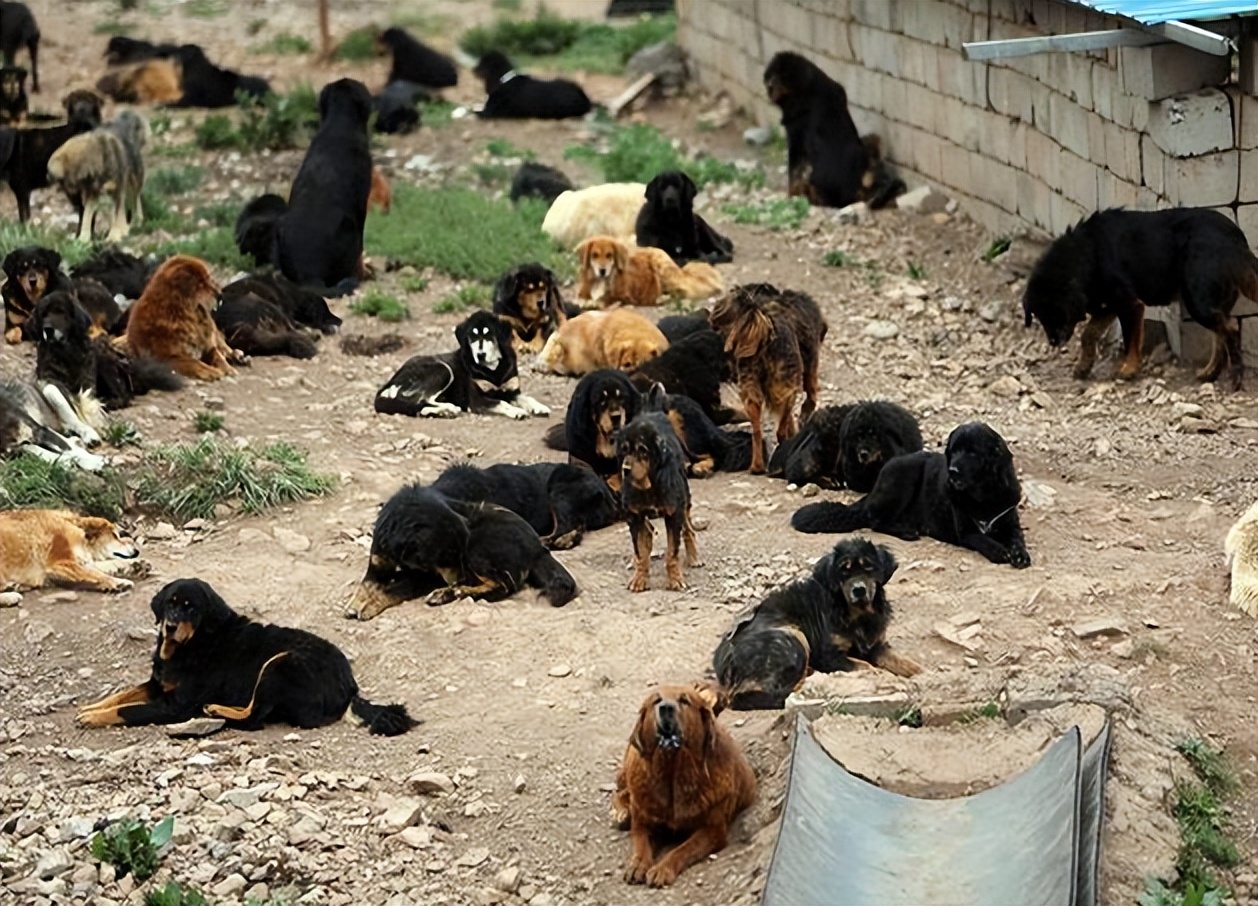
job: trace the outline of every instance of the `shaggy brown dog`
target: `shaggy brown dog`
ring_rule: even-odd
[[[130,309],[125,339],[132,354],[149,356],[165,362],[185,377],[203,380],[215,380],[234,372],[229,363],[243,364],[246,360],[243,354],[229,347],[211,314],[217,301],[218,288],[203,261],[187,255],[176,255],[164,262],[151,277],[141,297]]]
[[[38,589],[50,583],[85,587],[108,592],[119,592],[131,589],[134,583],[118,574],[142,574],[137,550],[126,533],[107,519],[75,515],[69,511],[31,509],[0,512],[0,548],[4,553],[0,568],[0,588],[10,585]]]
[[[726,355],[733,371],[743,404],[750,420],[753,437],[751,473],[763,473],[765,469],[761,416],[765,405],[777,420],[776,440],[781,443],[795,434],[796,426],[793,411],[795,397],[801,388],[806,396],[799,419],[806,421],[815,409],[819,391],[819,354],[828,327],[815,301],[805,294],[790,290],[779,290],[770,284],[745,284],[735,288],[715,304],[709,316],[713,328],[724,337]]]
[[[603,367],[630,371],[668,348],[668,341],[655,325],[635,312],[624,309],[615,309],[608,311],[589,311],[569,319],[549,337],[538,358],[538,365],[545,370],[560,374],[580,376]]]
[[[643,702],[618,775],[610,812],[618,825],[628,818],[632,853],[624,878],[629,883],[660,887],[672,884],[682,871],[726,847],[731,822],[756,799],[756,779],[749,765],[727,730],[716,720],[721,708],[716,690],[708,684],[659,686]],[[682,842],[657,859],[655,855],[660,834],[684,836]]]
[[[696,261],[679,268],[666,251],[656,248],[633,248],[609,236],[596,236],[582,242],[577,248],[581,269],[577,298],[588,300],[595,298],[594,291],[601,287],[598,302],[605,307],[615,303],[643,306],[656,305],[661,294],[688,299],[702,299],[722,290],[723,283],[718,273],[711,265]]]
[[[183,96],[181,73],[177,61],[161,58],[148,60],[110,70],[97,81],[96,90],[120,103],[156,104],[173,104]]]

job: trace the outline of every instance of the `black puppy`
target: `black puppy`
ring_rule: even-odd
[[[29,108],[29,101],[25,86],[26,70],[20,67],[4,66],[0,71],[0,124],[19,124],[25,118]]]
[[[438,355],[422,355],[413,357],[403,364],[375,396],[375,412],[416,416],[454,417],[463,412],[504,415],[515,419],[549,415],[549,408],[521,392],[511,328],[489,312],[478,311],[458,325],[455,331],[458,347],[455,351]]]
[[[806,197],[811,204],[842,208],[860,199],[863,180],[869,164],[868,153],[848,110],[846,93],[843,86],[825,74],[819,67],[799,54],[781,51],[771,59],[764,72],[763,80],[770,100],[780,108],[788,147],[788,195]]]
[[[0,52],[5,67],[13,67],[18,49],[23,47],[27,49],[30,59],[33,92],[38,93],[40,89],[37,58],[41,34],[33,15],[27,6],[20,2],[0,2]]]
[[[564,324],[569,316],[569,311],[562,298],[557,277],[550,269],[537,262],[530,262],[513,268],[505,273],[495,285],[492,311],[502,320],[509,324],[513,330],[518,346],[536,352],[540,350],[551,333]],[[580,311],[574,307],[573,315]]]
[[[733,261],[733,242],[718,233],[700,216],[694,212],[693,203],[698,189],[692,179],[681,171],[666,171],[655,176],[647,185],[645,193],[646,202],[638,213],[636,223],[636,240],[638,246],[659,248],[667,252],[679,266],[693,260],[720,263]]]
[[[170,106],[177,107],[220,108],[236,105],[238,92],[257,98],[270,92],[270,86],[265,80],[222,68],[212,63],[198,45],[188,44],[179,47],[173,55],[180,65],[182,96]]]
[[[1053,242],[1036,264],[1027,283],[1023,301],[1026,327],[1038,318],[1054,348],[1067,343],[1077,323],[1087,317],[1074,376],[1086,378],[1095,363],[1098,344],[1117,318],[1123,331],[1124,355],[1117,374],[1120,379],[1134,379],[1142,365],[1145,307],[1164,306],[1179,298],[1191,318],[1216,335],[1210,361],[1197,373],[1198,380],[1213,381],[1226,369],[1233,389],[1241,389],[1244,368],[1239,322],[1230,314],[1241,294],[1258,302],[1258,262],[1242,230],[1226,215],[1209,209],[1181,208],[1159,211],[1106,210],[1091,215]]]
[[[805,505],[792,516],[792,526],[801,532],[847,532],[867,528],[907,540],[916,540],[923,535],[978,552],[993,563],[1007,563],[1018,569],[1031,566],[1017,512],[1021,491],[1011,454],[1001,435],[982,422],[971,422],[955,428],[948,438],[945,453],[919,452],[894,458],[884,466],[869,494],[849,505],[827,502]]]
[[[495,464],[482,469],[466,463],[459,463],[445,469],[431,487],[449,498],[469,502],[487,502],[506,508],[527,521],[549,549],[570,549],[579,543],[585,531],[603,528],[617,521],[617,502],[606,483],[586,467],[567,463],[537,463],[525,465]]]
[[[162,259],[150,255],[143,259],[115,247],[109,247],[98,251],[72,268],[71,273],[76,279],[89,278],[101,283],[113,296],[121,295],[126,299],[137,300],[142,294],[149,278]]]
[[[657,322],[657,326],[672,345],[697,332],[706,331],[714,331],[709,320],[707,311],[701,310],[692,313],[681,315],[670,315],[663,317]]]
[[[514,594],[527,584],[536,588],[555,608],[567,604],[579,593],[574,579],[545,547],[529,523],[505,508],[485,503],[470,503],[449,499],[434,489],[411,485],[400,490],[384,505],[375,523],[368,569],[349,605],[351,615],[363,621],[407,600],[423,597],[428,605],[442,605],[466,596],[498,601]]]
[[[180,579],[163,586],[150,605],[160,630],[152,658],[152,677],[143,684],[78,709],[77,722],[84,727],[172,724],[205,715],[225,719],[233,728],[251,730],[272,723],[285,723],[302,728],[315,728],[340,720],[348,709],[375,735],[400,736],[417,724],[402,705],[376,705],[361,696],[347,658],[334,644],[303,630],[255,622],[233,611],[211,586],[198,579]]]
[[[662,385],[657,383],[648,388],[643,404],[646,410],[662,412],[666,416],[680,443],[685,458],[687,475],[696,478],[708,477],[713,471],[745,471],[750,467],[753,440],[749,431],[724,431],[718,428],[695,401],[684,395],[666,393]]]
[[[222,287],[221,294],[225,300],[238,295],[256,295],[278,307],[291,320],[329,335],[337,333],[343,320],[331,312],[325,298],[316,292],[296,285],[279,274],[254,274],[242,278]]]
[[[453,60],[419,41],[401,28],[391,27],[382,32],[377,39],[379,45],[392,55],[392,63],[386,84],[398,81],[408,81],[430,90],[456,86],[458,78],[458,72]]]
[[[615,434],[642,410],[642,397],[626,374],[615,369],[600,369],[582,377],[572,392],[562,429],[557,425],[546,433],[546,442],[552,449],[567,450],[570,460],[588,465],[615,490],[620,490],[620,473]]]
[[[509,196],[512,202],[516,202],[523,198],[537,198],[545,200],[549,206],[563,192],[572,190],[576,187],[561,170],[532,161],[525,161],[520,166],[513,178]]]
[[[801,486],[810,482],[825,487],[845,487],[865,493],[871,490],[883,466],[894,457],[922,450],[923,444],[916,418],[904,408],[887,401],[865,401],[860,403],[819,408],[798,433],[778,447],[770,461],[769,473]]]
[[[67,115],[67,122],[61,125],[43,128],[10,129],[0,126],[0,180],[7,182],[17,202],[20,223],[27,223],[31,217],[30,197],[33,190],[48,187],[48,163],[53,153],[71,137],[94,129],[101,124],[101,98],[93,92],[84,90],[75,90],[68,93],[62,101]]]
[[[318,353],[314,340],[291,319],[277,305],[254,293],[235,294],[223,296],[213,313],[213,319],[230,347],[250,356],[284,355],[300,359],[311,359]]]
[[[286,278],[327,295],[356,282],[360,274],[363,245],[363,231],[371,182],[372,163],[367,127],[372,101],[363,83],[342,78],[325,86],[319,96],[320,124],[290,190],[287,212],[276,221],[275,263]]]
[[[861,537],[844,539],[815,565],[811,576],[773,591],[751,611],[743,615],[720,641],[714,655],[715,673],[734,710],[783,709],[787,698],[812,671],[828,673],[858,669],[857,659],[902,676],[913,676],[922,670],[916,662],[892,652],[885,638],[892,611],[883,588],[898,567],[892,552]]]
[[[373,105],[377,115],[374,126],[376,132],[387,134],[408,134],[419,128],[421,119],[417,104],[430,96],[423,86],[407,81],[395,81],[387,84],[380,94],[373,98]]]
[[[516,72],[508,58],[499,51],[490,51],[482,56],[474,68],[474,74],[484,82],[487,99],[479,114],[482,118],[522,118],[559,119],[585,116],[592,108],[591,102],[581,87],[574,82],[565,79],[543,80]]]

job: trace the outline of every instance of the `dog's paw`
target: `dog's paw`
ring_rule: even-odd
[[[569,550],[577,546],[582,538],[582,532],[578,529],[574,529],[564,534],[557,536],[552,536],[542,539],[545,546],[550,550]]]
[[[14,327],[5,332],[4,337],[6,343],[12,345],[21,343],[22,337],[22,331],[20,327]]]
[[[637,593],[647,590],[649,586],[649,576],[645,573],[639,572],[635,572],[629,582],[627,587],[629,591]]]
[[[530,397],[522,395],[517,398],[516,403],[526,411],[530,416],[548,417],[551,413],[550,408]]]
[[[666,587],[668,591],[682,591],[687,587],[682,573],[680,569],[677,570],[669,570],[668,573]]]
[[[1015,547],[1008,550],[1008,562],[1014,569],[1021,569],[1028,568],[1032,562],[1028,551],[1022,547]]]
[[[434,402],[420,409],[420,415],[426,417],[453,418],[457,416],[461,411],[458,406],[443,402]]]
[[[625,872],[624,877],[625,882],[631,884],[642,884],[647,883],[648,876],[652,868],[649,862],[643,859],[631,858],[630,862]]]
[[[502,404],[498,409],[499,413],[517,421],[529,418],[529,413],[524,409],[506,404]]]
[[[88,425],[84,424],[81,429],[77,432],[77,435],[87,447],[94,447],[100,444],[102,440],[101,435],[95,429]]]
[[[424,599],[424,603],[429,606],[440,606],[448,604],[462,597],[462,593],[459,589],[452,587],[445,587],[447,588],[438,589],[428,594]]]
[[[651,887],[658,888],[672,885],[678,876],[678,872],[666,860],[662,860],[647,870],[645,877],[646,884]]]
[[[120,593],[132,590],[134,587],[134,582],[129,579],[123,578],[116,578],[112,583],[103,590],[112,593]]]
[[[98,728],[112,725],[118,721],[110,718],[116,713],[111,709],[100,709],[80,708],[76,714],[75,721],[78,726],[88,728]]]

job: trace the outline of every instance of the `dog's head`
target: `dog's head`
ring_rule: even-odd
[[[579,514],[585,527],[592,530],[610,525],[617,520],[619,513],[619,502],[606,482],[595,474],[588,466],[577,463],[563,463],[558,465],[548,481],[548,495],[553,499],[562,499],[572,512]]]
[[[629,742],[631,746],[649,761],[658,751],[671,756],[684,749],[702,760],[711,752],[716,731],[715,722],[724,705],[721,694],[714,685],[703,681],[688,685],[669,685],[656,687],[643,701]]]
[[[684,464],[674,429],[664,413],[655,410],[640,412],[616,437],[616,453],[622,475],[622,487],[646,490],[672,478],[679,472],[684,479]]]
[[[574,401],[580,399],[595,425],[599,435],[609,439],[629,422],[638,412],[641,404],[638,392],[626,375],[621,371],[606,369],[593,372],[582,379],[574,393]]]
[[[486,92],[490,92],[500,84],[502,78],[514,68],[507,56],[499,51],[490,51],[481,57],[474,68],[473,72],[484,84]]]
[[[691,178],[681,171],[666,171],[655,176],[647,185],[645,192],[646,200],[661,211],[676,214],[690,213],[693,209],[693,202],[698,189]]]
[[[36,305],[32,319],[38,343],[83,348],[87,344],[92,323],[90,315],[82,308],[73,294],[65,291],[56,291],[46,294]]]
[[[723,336],[725,353],[737,360],[755,357],[774,334],[774,322],[765,310],[765,304],[780,293],[776,288],[768,284],[745,284],[733,288],[729,293],[717,300],[709,314],[709,320],[713,329]]]
[[[273,278],[277,286],[289,299],[293,304],[293,316],[295,320],[315,328],[327,335],[337,334],[343,322],[341,318],[332,312],[325,298],[312,290],[293,283],[277,273]]]
[[[625,244],[609,236],[595,236],[585,240],[576,247],[582,271],[597,279],[611,279],[615,274],[624,272],[628,265],[630,250]]]
[[[26,95],[25,82],[28,73],[23,67],[5,66],[0,69],[0,96],[6,104],[13,104]]]
[[[68,93],[63,99],[63,106],[65,110],[68,122],[81,128],[90,129],[100,125],[102,117],[102,98],[93,91],[82,89],[77,89]]]
[[[1015,506],[1020,498],[1020,488],[1011,452],[1003,438],[994,429],[982,422],[971,422],[956,427],[949,436],[945,448],[949,492],[974,502],[975,515],[992,516],[1000,507]]]
[[[883,545],[875,545],[863,537],[852,537],[842,541],[814,567],[814,578],[835,595],[836,605],[840,599],[847,612],[839,614],[845,624],[853,622],[865,615],[886,616],[890,609],[882,589],[897,569],[898,564],[890,550]]]
[[[206,264],[199,259],[188,255],[175,255],[163,262],[152,275],[146,287],[144,296],[148,296],[152,291],[167,299],[175,299],[185,304],[199,305],[211,312],[217,304],[220,291]]]
[[[771,102],[780,106],[791,95],[806,93],[819,70],[815,64],[799,54],[784,51],[775,54],[766,67],[763,76],[766,92]]]
[[[333,109],[349,111],[354,119],[366,124],[371,114],[372,100],[370,93],[363,83],[354,79],[342,78],[325,85],[319,96],[320,123],[326,121]]]
[[[375,42],[375,50],[378,55],[396,52],[399,48],[405,48],[411,40],[409,35],[400,27],[390,27],[378,33]]]
[[[203,635],[209,634],[237,615],[209,584],[199,579],[179,579],[167,584],[152,599],[151,608],[159,628],[158,655],[161,660],[169,660],[181,647],[186,645],[199,633]]]
[[[31,304],[37,303],[44,294],[61,264],[61,255],[52,249],[34,246],[15,249],[5,257],[2,267],[7,279],[19,288]]]
[[[504,274],[496,287],[494,309],[496,313],[517,315],[528,324],[537,324],[549,318],[550,313],[562,305],[555,275],[550,269],[537,262],[531,262],[516,267]]]
[[[106,519],[95,517],[82,517],[76,520],[79,528],[85,533],[85,546],[92,560],[97,562],[115,559],[135,559],[140,555],[132,537],[125,529]]]
[[[839,431],[843,470],[845,474],[849,471],[860,474],[867,474],[870,481],[889,459],[913,448],[920,449],[920,438],[912,428],[911,416],[906,412],[899,413],[906,421],[889,416],[889,405],[865,402],[851,407],[844,416]]]
[[[505,370],[510,371],[514,365],[514,353],[511,341],[510,326],[488,311],[476,311],[454,329],[460,351],[473,373],[484,375],[493,375]]]
[[[1076,238],[1071,227],[1047,249],[1036,263],[1028,279],[1022,301],[1025,327],[1031,327],[1033,319],[1039,320],[1052,347],[1060,347],[1069,341],[1077,323],[1085,318],[1087,313],[1087,298],[1077,262],[1078,253]]]

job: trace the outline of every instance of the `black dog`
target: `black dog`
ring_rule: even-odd
[[[703,478],[715,471],[745,471],[751,466],[753,441],[749,431],[723,431],[716,426],[698,403],[684,395],[666,393],[662,385],[657,383],[650,387],[643,401],[645,410],[662,412],[666,416],[680,443],[686,462],[686,472],[689,477]]]
[[[222,288],[221,295],[225,300],[240,295],[254,295],[262,298],[279,308],[289,319],[302,325],[316,329],[326,335],[337,334],[343,320],[331,312],[325,298],[314,291],[300,287],[278,274],[254,274],[235,281]]]
[[[182,96],[170,106],[177,107],[218,108],[236,105],[238,92],[258,99],[271,91],[266,80],[253,76],[246,76],[234,71],[221,68],[211,62],[200,47],[194,43],[178,47],[173,56],[180,64]]]
[[[645,193],[646,201],[636,219],[637,246],[659,248],[667,252],[679,266],[693,260],[720,263],[733,261],[733,242],[718,233],[700,216],[694,212],[693,203],[698,190],[692,179],[681,171],[666,171],[655,176],[647,185]]]
[[[707,311],[700,310],[689,314],[681,315],[670,315],[663,317],[657,322],[657,326],[672,345],[695,333],[703,331],[714,331],[709,320]]]
[[[783,709],[787,697],[801,685],[809,671],[828,673],[858,669],[854,658],[905,677],[922,671],[918,664],[891,651],[885,637],[892,611],[883,589],[898,566],[890,550],[859,537],[843,540],[815,565],[811,576],[770,592],[759,605],[739,619],[720,641],[714,655],[714,669],[733,710]]]
[[[392,55],[392,63],[386,84],[406,80],[428,89],[437,89],[456,86],[458,78],[458,72],[453,60],[422,43],[401,28],[391,27],[382,32],[377,39],[379,44]]]
[[[546,433],[546,442],[552,449],[567,450],[570,461],[583,463],[611,485],[613,490],[619,490],[620,475],[615,434],[642,410],[642,397],[626,373],[612,369],[602,369],[583,376],[573,390],[562,429],[557,425]]]
[[[0,126],[0,180],[7,182],[17,201],[20,222],[25,223],[31,219],[30,196],[34,190],[48,187],[48,163],[53,153],[70,138],[81,133],[90,131],[101,124],[101,99],[91,91],[73,90],[62,100],[68,122],[57,126],[15,130]]]
[[[850,505],[828,502],[805,505],[792,516],[792,526],[801,532],[847,532],[867,528],[907,540],[916,540],[923,535],[978,552],[993,563],[1007,563],[1018,569],[1031,566],[1017,512],[1021,491],[1011,454],[1001,435],[982,422],[971,422],[955,428],[948,438],[945,453],[920,452],[897,457],[885,465],[870,493]]]
[[[83,726],[173,724],[205,715],[225,719],[232,728],[254,730],[270,723],[285,723],[301,728],[314,728],[336,722],[349,710],[376,735],[399,736],[417,724],[402,705],[375,705],[361,696],[347,657],[332,643],[303,630],[260,623],[234,612],[209,584],[197,579],[179,579],[164,586],[150,603],[160,631],[152,658],[152,677],[145,683],[79,709],[76,720]]]
[[[124,36],[119,35],[109,38],[104,56],[107,63],[112,66],[136,63],[155,58],[170,58],[176,56],[180,48],[173,44],[157,44],[141,39],[134,39]]]
[[[521,392],[510,327],[489,312],[477,311],[455,329],[459,349],[445,354],[415,356],[405,362],[376,395],[374,407],[378,413],[416,416],[454,417],[463,412],[504,415],[515,419],[549,415],[549,409]]]
[[[350,79],[341,79],[324,86],[319,98],[320,124],[290,190],[287,212],[278,218],[275,225],[275,264],[287,279],[328,296],[353,286],[359,278],[363,248],[363,232],[371,183],[372,164],[367,127],[372,101],[363,83]]]
[[[556,168],[531,161],[525,161],[520,166],[513,178],[509,196],[512,202],[516,202],[523,198],[535,198],[544,199],[549,206],[563,192],[573,190],[575,186],[564,173]]]
[[[317,350],[314,340],[303,330],[277,305],[254,293],[224,295],[213,313],[213,319],[230,347],[250,356],[284,355],[300,359],[314,358]]]
[[[376,132],[387,134],[408,134],[419,128],[421,119],[417,104],[430,96],[423,86],[407,81],[395,81],[389,83],[373,100],[373,105],[377,115],[374,126]]]
[[[1087,317],[1074,377],[1086,378],[1095,363],[1098,344],[1116,318],[1122,327],[1125,354],[1117,374],[1120,379],[1135,378],[1142,364],[1144,312],[1147,306],[1164,306],[1179,298],[1190,317],[1216,335],[1210,361],[1197,373],[1198,380],[1213,381],[1227,368],[1233,390],[1242,389],[1243,369],[1240,329],[1231,312],[1241,294],[1258,302],[1258,263],[1242,231],[1229,217],[1210,209],[1184,208],[1149,212],[1110,209],[1093,214],[1053,242],[1033,268],[1022,300],[1027,327],[1035,317],[1041,322],[1052,347],[1067,343],[1077,323]]]
[[[717,424],[726,424],[735,417],[735,412],[721,404],[721,385],[726,365],[723,340],[716,332],[706,327],[706,316],[703,329],[688,333],[676,340],[670,339],[670,346],[659,355],[642,363],[629,374],[636,387],[646,393],[654,383],[661,383],[669,394],[680,394],[696,402],[711,421]]]
[[[770,101],[780,108],[788,147],[788,195],[806,197],[811,204],[842,208],[860,199],[863,180],[869,164],[868,153],[848,110],[846,93],[842,85],[830,78],[816,65],[799,54],[781,51],[771,59],[764,72],[764,82]]]
[[[871,490],[883,466],[894,457],[922,450],[923,443],[916,419],[906,409],[888,401],[866,401],[855,404],[819,408],[798,433],[778,447],[770,461],[768,474],[781,477],[798,486],[810,483],[833,488],[845,487],[865,493]]]
[[[4,66],[13,67],[17,51],[23,47],[27,49],[30,59],[33,92],[38,93],[40,89],[37,59],[41,34],[33,15],[25,4],[18,2],[0,2],[0,53],[3,57]]]
[[[149,277],[161,261],[152,255],[143,259],[114,247],[99,250],[89,258],[74,266],[71,272],[76,279],[89,278],[101,283],[113,296],[122,295],[125,299],[136,300],[142,295]]]
[[[536,352],[540,350],[551,333],[565,323],[570,314],[562,298],[557,277],[550,269],[537,262],[530,262],[513,268],[504,274],[495,285],[493,300],[493,313],[513,328],[516,340],[521,347]],[[573,315],[580,311],[574,307]]]
[[[246,203],[238,215],[234,227],[234,237],[237,248],[244,255],[252,258],[256,265],[266,266],[274,262],[275,255],[275,232],[278,221],[288,210],[288,202],[281,196],[274,193],[266,193]]]
[[[20,67],[4,66],[0,71],[0,124],[18,124],[25,118],[29,108],[29,101],[25,86],[26,70]]]
[[[474,74],[484,82],[487,99],[479,114],[482,118],[522,118],[555,119],[582,117],[592,109],[591,102],[581,87],[574,82],[565,79],[543,80],[516,72],[508,58],[499,51],[490,51],[482,56],[474,68]]]
[[[684,450],[668,418],[663,412],[647,411],[639,414],[617,434],[617,455],[621,470],[621,505],[628,521],[634,553],[634,571],[627,587],[633,593],[648,589],[653,532],[650,520],[658,516],[665,521],[667,540],[665,555],[667,588],[675,592],[685,588],[680,552],[683,542],[686,550],[686,566],[701,567],[690,517],[691,501]]]
[[[527,521],[549,549],[568,549],[578,545],[584,532],[606,527],[618,520],[617,501],[605,482],[586,467],[565,463],[537,463],[526,465],[494,464],[483,469],[461,462],[445,469],[431,487],[448,498],[470,503],[485,502],[506,508]]]
[[[498,601],[517,593],[526,583],[536,588],[555,608],[567,604],[579,593],[574,579],[545,547],[532,527],[518,515],[496,505],[452,500],[433,489],[412,485],[404,487],[384,505],[375,523],[368,569],[350,604],[351,615],[365,621],[406,600],[423,597],[428,605],[442,605],[466,596]]]

